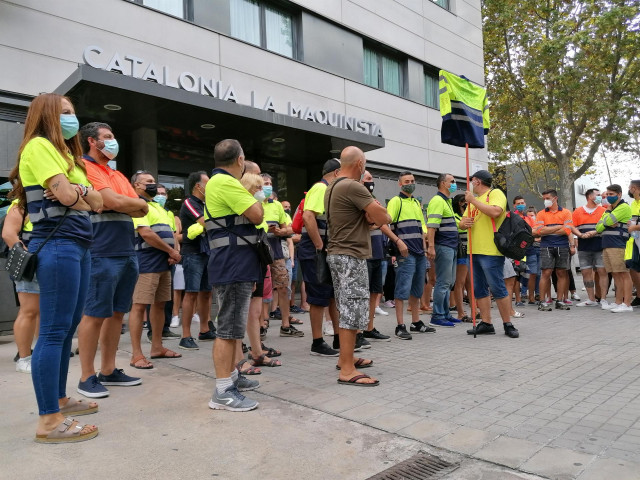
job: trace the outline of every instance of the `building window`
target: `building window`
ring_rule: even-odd
[[[448,0],[430,0],[434,3],[443,8],[447,10],[450,10],[450,1]]]
[[[257,0],[231,0],[231,35],[236,38],[285,56],[294,59],[294,21],[291,13]]]
[[[389,55],[365,46],[364,49],[364,82],[365,84],[399,96],[403,95],[403,78],[402,65],[400,60]]]
[[[432,71],[428,70],[429,71],[425,71],[425,104],[430,107],[438,109],[439,107],[439,77],[437,72]]]
[[[133,0],[134,3],[140,4],[171,15],[184,19],[191,20],[189,11],[190,11],[191,0]]]

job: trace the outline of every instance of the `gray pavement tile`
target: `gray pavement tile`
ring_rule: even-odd
[[[363,423],[388,432],[396,432],[404,428],[421,420],[421,417],[409,413],[398,411],[390,411],[387,413],[383,413],[373,418],[368,419]]]
[[[582,474],[578,478],[578,480],[601,480],[605,479],[626,480],[637,480],[640,469],[640,463],[619,460],[611,458],[598,458],[588,466]]]
[[[452,423],[435,420],[423,419],[408,426],[398,431],[399,434],[421,441],[432,444],[436,442],[441,438],[459,428],[458,425]]]
[[[474,454],[475,457],[483,459],[514,468],[516,468],[530,458],[544,446],[530,441],[504,436],[500,436]]]
[[[465,427],[460,427],[460,428],[441,438],[436,445],[456,452],[471,454],[475,452],[495,437],[495,435],[481,430]]]
[[[569,449],[559,448],[544,447],[526,462],[522,466],[523,470],[546,476],[552,479],[564,480],[565,479],[571,479],[575,477],[584,470],[585,466],[593,460],[593,455],[579,453]]]

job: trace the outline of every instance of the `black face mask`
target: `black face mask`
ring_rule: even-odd
[[[374,182],[363,182],[364,186],[371,192],[369,193],[373,193],[375,184]]]
[[[291,214],[291,209],[284,209],[284,212],[289,215]]]
[[[154,197],[157,195],[157,184],[146,184],[145,187],[145,191],[149,196]]]
[[[630,198],[634,198],[634,195],[632,191],[630,190],[628,191],[628,195]]]

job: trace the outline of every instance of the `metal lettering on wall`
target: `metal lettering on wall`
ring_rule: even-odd
[[[236,103],[238,103],[238,96],[232,84],[224,85],[222,81],[185,71],[181,72],[173,70],[168,66],[156,64],[134,55],[127,54],[123,56],[117,52],[110,56],[104,55],[104,50],[98,46],[87,46],[82,54],[84,63],[94,68],[110,71],[175,88]],[[271,96],[265,96],[263,102],[255,91],[251,91],[249,106],[276,113],[282,113],[305,120],[326,125],[379,137],[383,137],[382,128],[377,123],[338,113],[325,109],[316,109],[310,106],[298,104],[291,101],[287,102],[287,108],[277,112],[276,103]]]

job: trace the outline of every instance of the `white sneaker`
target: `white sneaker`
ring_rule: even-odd
[[[27,356],[29,357],[19,358],[16,364],[16,371],[22,373],[31,373],[31,356]]]
[[[588,300],[581,302],[576,304],[576,307],[591,307],[598,306],[598,303],[594,301]]]
[[[200,318],[198,314],[196,312],[192,317],[192,322],[195,322],[200,323]]]
[[[324,322],[323,320],[323,335],[326,335],[331,336],[335,334],[332,322],[330,321],[325,320]]]
[[[609,310],[613,313],[633,312],[633,307],[627,305],[623,303],[616,307]]]
[[[175,328],[179,326],[180,324],[180,319],[178,315],[172,317],[170,325],[170,328]]]
[[[378,306],[375,309],[375,313],[377,314],[386,316],[390,314]]]
[[[573,293],[571,298],[573,299],[571,300],[579,301],[580,299],[579,295],[577,293]]]
[[[611,308],[615,308],[615,306],[618,306],[614,303],[610,303],[607,301],[603,299],[600,302],[601,308],[604,310],[610,310]]]

